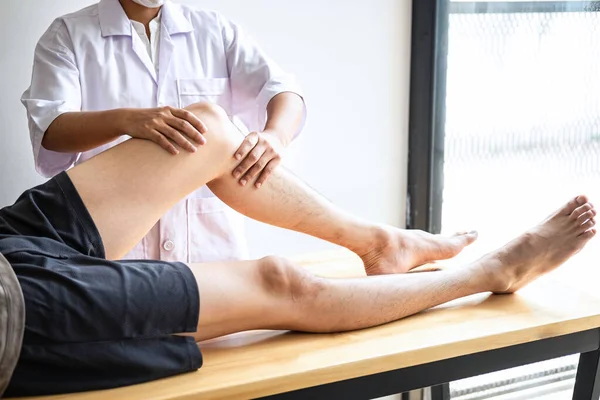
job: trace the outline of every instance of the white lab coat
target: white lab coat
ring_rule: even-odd
[[[180,108],[199,101],[210,101],[221,105],[232,118],[242,122],[248,130],[263,130],[266,119],[266,107],[271,98],[279,93],[289,91],[302,94],[292,75],[286,74],[263,53],[256,44],[235,25],[217,13],[197,10],[169,2],[163,6],[157,70],[152,62],[143,43],[133,29],[118,0],[103,0],[97,4],[55,20],[36,46],[31,87],[21,97],[28,114],[31,139],[37,172],[49,177],[80,163],[128,138],[124,137],[105,146],[83,153],[57,153],[44,149],[41,144],[44,133],[55,118],[64,112],[104,110],[124,107],[143,108],[168,105]],[[126,258],[147,258],[191,262],[202,262],[246,258],[242,218],[213,195],[207,187],[203,187],[171,209]]]

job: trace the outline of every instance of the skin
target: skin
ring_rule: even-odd
[[[241,186],[230,173],[223,175],[223,171],[231,171],[236,165],[234,154],[244,139],[222,109],[215,105],[205,103],[191,106],[188,110],[208,124],[216,125],[212,133],[207,129],[207,143],[195,153],[183,153],[177,157],[171,157],[164,152],[151,156],[156,150],[150,142],[140,143],[136,140],[126,142],[104,157],[113,160],[108,166],[95,167],[97,156],[76,170],[85,171],[89,168],[94,168],[95,178],[85,186],[92,194],[88,200],[92,208],[101,210],[99,229],[111,232],[105,242],[114,238],[115,242],[106,244],[108,258],[118,259],[127,253],[146,233],[165,212],[182,198],[205,184],[228,205],[241,213],[259,221],[308,234],[350,249],[363,258],[367,272],[371,274],[404,272],[430,261],[452,257],[477,238],[475,233],[453,235],[449,237],[417,231],[400,230],[395,228],[371,223],[351,215],[336,207],[284,168],[278,168],[259,191],[251,185]],[[167,208],[161,209],[148,202],[148,198],[157,198],[155,185],[150,183],[158,180],[169,187],[161,191],[161,203]],[[116,201],[124,215],[114,214],[112,209],[102,206]],[[130,149],[127,158],[119,154]],[[202,164],[197,166],[196,160],[202,158]],[[110,191],[104,191],[104,187],[110,187]],[[208,108],[212,113],[202,111]],[[417,251],[405,251],[409,248]]]
[[[444,302],[479,292],[512,293],[538,277],[554,269],[580,250],[595,234],[595,209],[585,196],[577,196],[561,207],[547,219],[503,247],[463,267],[429,274],[396,274],[410,269],[425,261],[455,254],[475,239],[473,235],[463,234],[446,237],[376,225],[349,215],[336,208],[282,168],[277,169],[261,190],[240,186],[230,172],[235,163],[233,155],[243,140],[222,109],[210,104],[198,104],[188,108],[207,125],[207,144],[195,152],[172,157],[147,141],[132,139],[72,169],[68,173],[97,226],[108,257],[117,258],[128,251],[172,204],[204,184],[230,206],[255,219],[282,227],[299,231],[339,244],[363,255],[368,277],[353,279],[327,279],[314,276],[282,258],[269,257],[258,260],[191,265],[201,295],[199,324],[196,332],[187,333],[199,341],[230,333],[251,329],[288,329],[316,332],[333,332],[364,328],[399,319]]]
[[[81,152],[88,151],[111,142],[123,135],[129,135],[135,138],[152,141],[173,155],[178,155],[181,149],[193,153],[206,142],[204,135],[206,128],[204,123],[194,115],[186,110],[172,107],[161,107],[144,109],[122,108],[112,110],[89,112],[85,111],[64,113],[55,119],[47,130],[42,141],[42,147],[57,152]],[[303,108],[303,101],[297,94],[286,92],[274,96],[267,106],[267,121],[264,131],[250,133],[241,145],[236,154],[238,163],[232,173],[238,178],[241,185],[258,177],[254,187],[259,188],[280,163],[284,148],[288,146],[298,129],[302,118]],[[149,8],[138,4],[131,0],[119,0],[129,19],[145,24],[147,36],[150,37],[149,22],[158,15],[160,8]],[[80,135],[83,130],[86,134]]]
[[[239,180],[240,185],[245,186],[248,182],[253,181],[256,188],[260,188],[278,166],[280,165],[284,149],[290,144],[299,128],[301,122],[304,105],[302,99],[294,93],[286,92],[277,95],[270,101],[267,107],[268,118],[264,132],[251,132],[239,147],[234,156],[237,161],[241,161],[233,171],[233,176]]]

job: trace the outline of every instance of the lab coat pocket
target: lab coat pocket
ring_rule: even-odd
[[[177,87],[179,100],[179,107],[183,108],[191,104],[203,101],[218,104],[226,110],[230,110],[231,100],[231,96],[230,83],[228,78],[207,78],[203,79],[181,79],[177,80]]]
[[[188,219],[189,247],[190,262],[210,262],[215,261],[238,260],[247,258],[247,247],[244,234],[244,227],[243,216],[231,209],[216,197],[199,198],[193,197],[188,199]]]

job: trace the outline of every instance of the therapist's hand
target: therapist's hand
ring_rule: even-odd
[[[234,155],[235,159],[241,161],[233,171],[233,176],[238,179],[240,184],[244,186],[258,177],[254,184],[256,188],[260,188],[280,163],[284,147],[276,132],[267,130],[260,133],[256,132],[249,133]]]
[[[197,149],[196,145],[202,145],[207,142],[203,135],[207,129],[200,119],[188,110],[175,108],[167,106],[167,107],[140,109],[126,109],[125,113],[123,126],[127,134],[133,137],[152,141],[171,153],[175,155],[179,153],[178,149],[172,144],[175,143],[184,149],[190,152],[195,152]]]

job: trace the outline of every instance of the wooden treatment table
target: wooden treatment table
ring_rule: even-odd
[[[498,296],[487,294],[477,295],[449,303],[406,319],[375,328],[340,334],[309,334],[273,331],[248,332],[221,338],[203,344],[204,366],[196,372],[144,384],[111,390],[35,398],[40,399],[91,400],[123,399],[132,400],[168,400],[257,398],[273,396],[282,399],[368,399],[430,386],[498,370],[581,352],[574,397],[578,400],[598,399],[600,395],[600,298],[593,295],[594,289],[584,290],[572,282],[586,281],[586,268],[575,268],[570,280],[556,279],[553,273],[514,295]],[[295,258],[314,273],[326,276],[355,276],[363,274],[360,260],[346,251]]]

